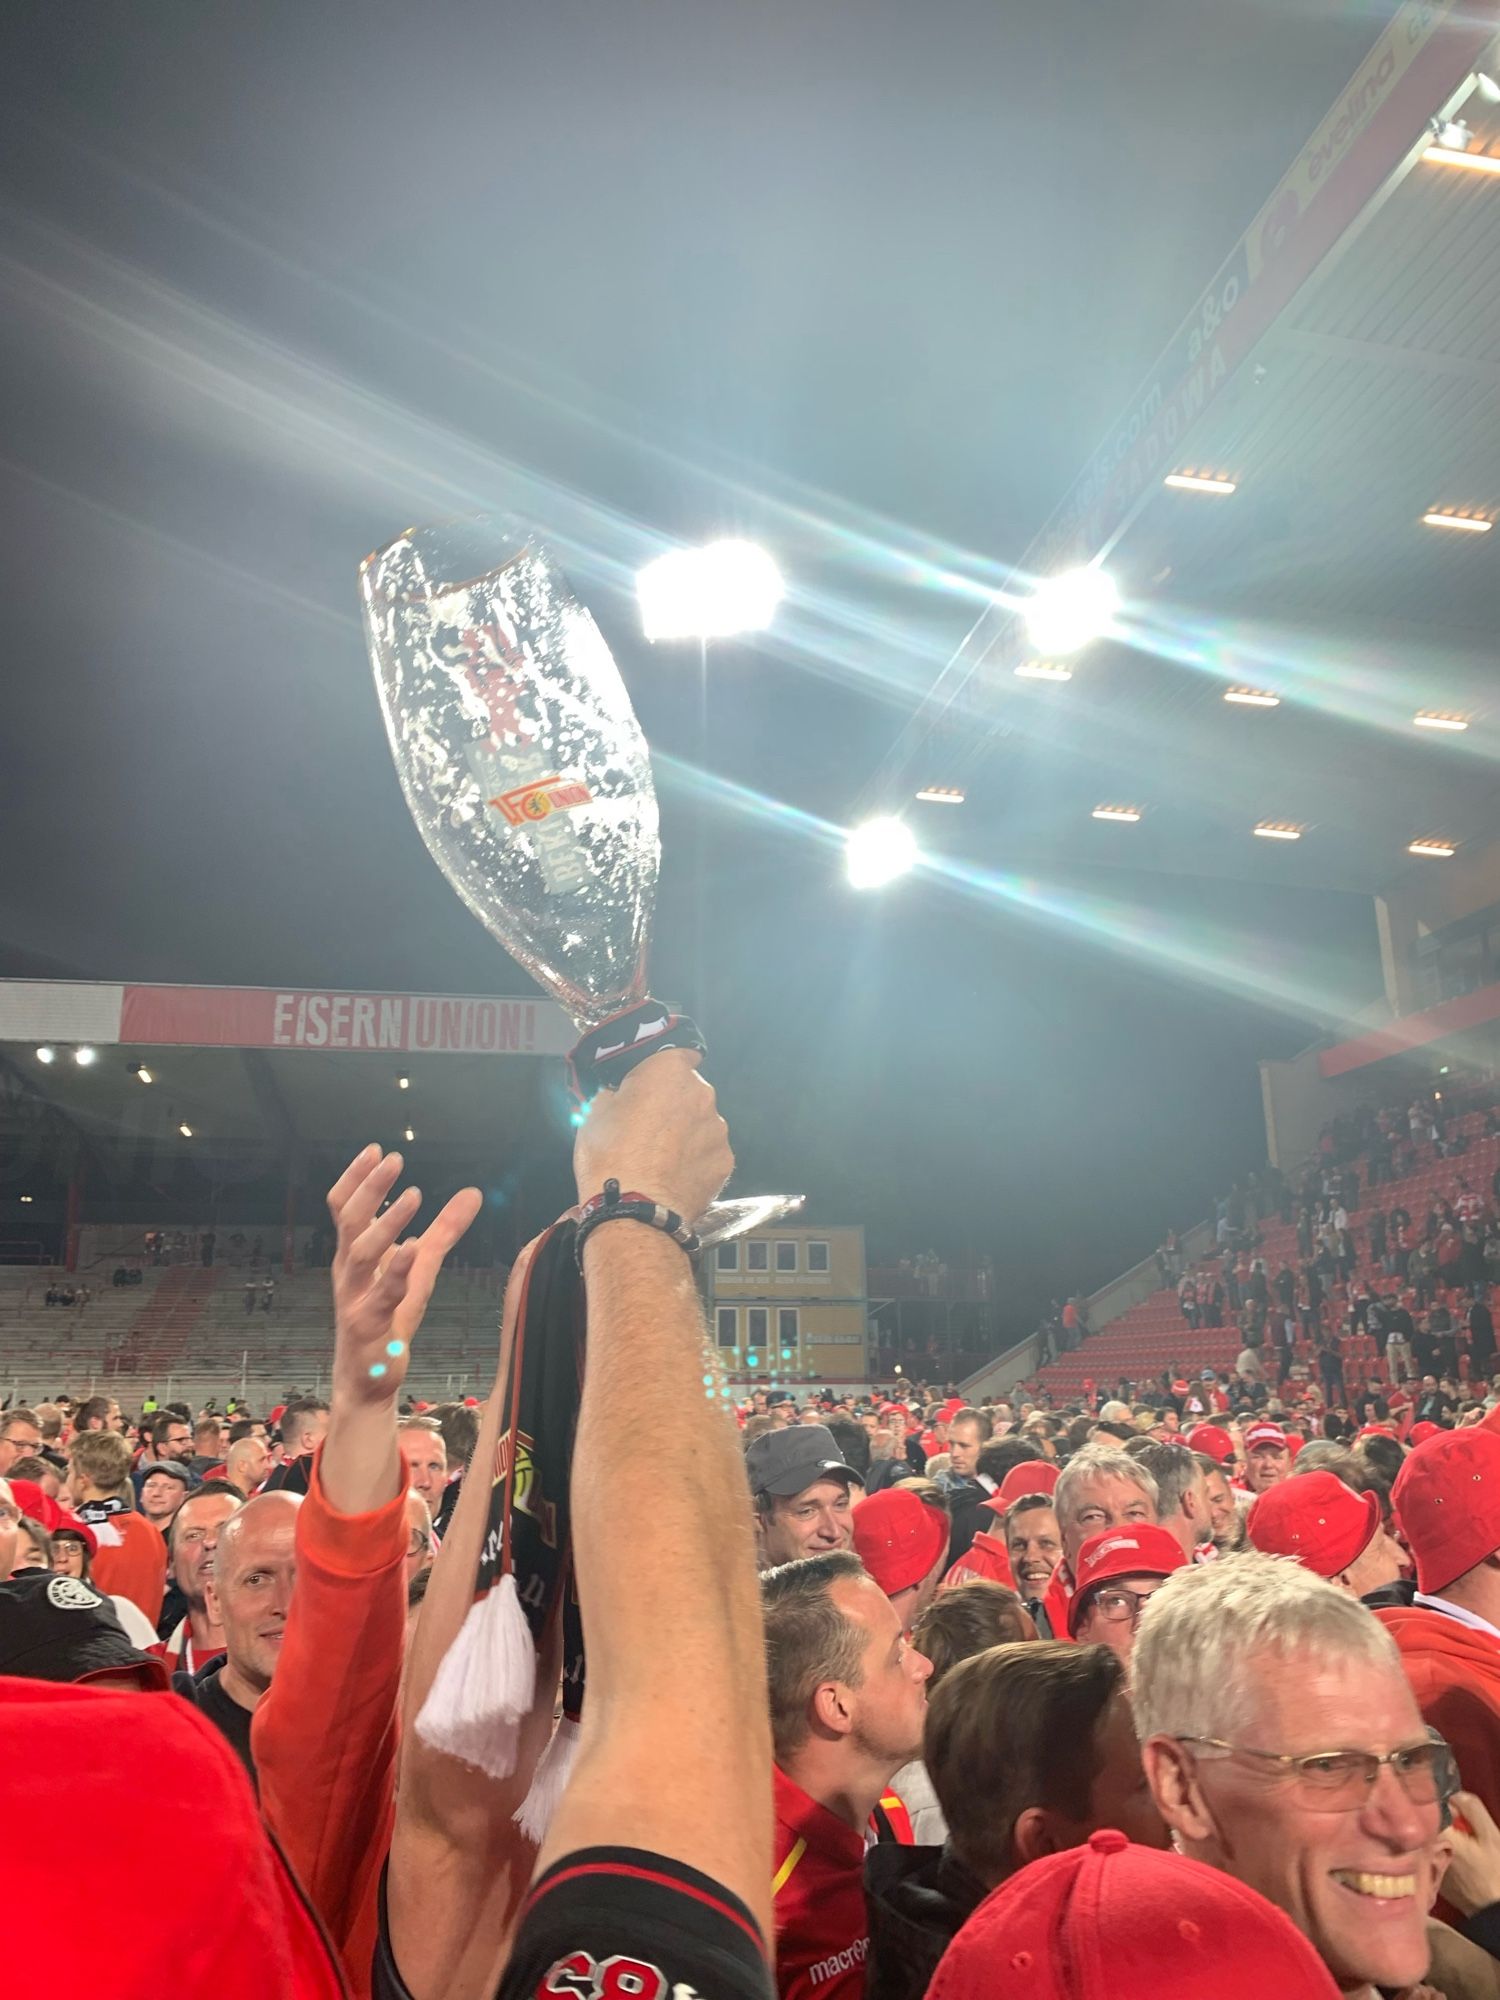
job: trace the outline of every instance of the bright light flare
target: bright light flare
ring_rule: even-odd
[[[1120,610],[1119,590],[1113,579],[1099,567],[1091,565],[1057,575],[1040,583],[1025,605],[1023,613],[1032,643],[1043,655],[1070,655],[1109,633]]]
[[[73,1053],[75,1063],[81,1067],[91,1067],[97,1062],[97,1051],[93,1046],[84,1044],[76,1047]]]
[[[1070,681],[1073,677],[1072,668],[1061,662],[1038,660],[1020,662],[1014,669],[1014,674],[1018,677],[1058,683]]]
[[[155,1081],[153,1072],[143,1064],[133,1065],[132,1073],[142,1085],[152,1085]]]
[[[1458,714],[1434,711],[1420,711],[1413,716],[1414,726],[1443,731],[1462,732],[1468,730],[1469,722],[1467,718]]]
[[[190,1140],[194,1135],[193,1130],[189,1124],[185,1122],[179,1124],[178,1128],[180,1135]]]
[[[1225,496],[1234,494],[1237,490],[1237,482],[1221,478],[1185,472],[1168,474],[1164,480],[1164,485],[1172,489],[1208,495]]]
[[[56,1059],[56,1051],[54,1047],[44,1044],[37,1047],[35,1051],[36,1058],[42,1065],[51,1065]]]
[[[1302,837],[1303,828],[1290,823],[1270,822],[1260,822],[1253,829],[1254,836],[1261,838],[1288,841],[1296,841]]]
[[[404,1140],[408,1143],[414,1142],[415,1137],[414,1129],[410,1126],[404,1127]]]
[[[918,846],[910,828],[899,818],[881,816],[850,831],[846,845],[846,871],[851,886],[862,890],[882,887],[911,871],[919,859]]]
[[[1462,151],[1434,145],[1426,149],[1422,157],[1425,162],[1492,174],[1500,174],[1500,156]]]
[[[922,802],[956,806],[965,803],[965,792],[961,787],[933,785],[921,788],[915,794],[916,799]]]
[[[637,575],[637,597],[647,640],[712,639],[767,629],[784,594],[784,582],[772,557],[756,543],[726,538],[699,548],[670,551],[643,567]]]
[[[1410,841],[1407,851],[1415,856],[1434,858],[1450,858],[1457,852],[1455,843],[1436,837],[1426,837]]]
[[[1112,805],[1101,805],[1093,809],[1091,817],[1097,820],[1131,824],[1138,823],[1142,817],[1141,810],[1132,806]]]
[[[1479,534],[1488,533],[1494,525],[1492,520],[1484,517],[1435,509],[1427,512],[1421,517],[1423,524],[1436,528]]]
[[[1269,691],[1243,687],[1233,687],[1225,691],[1223,698],[1226,703],[1263,708],[1273,708],[1280,705],[1281,697]]]

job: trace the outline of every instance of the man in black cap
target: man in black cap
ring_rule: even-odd
[[[0,1674],[57,1682],[114,1684],[146,1691],[164,1691],[169,1684],[165,1664],[131,1644],[110,1601],[81,1579],[36,1570],[0,1583]]]
[[[745,1457],[754,1506],[758,1561],[762,1570],[831,1550],[853,1547],[852,1506],[860,1484],[857,1472],[845,1462],[830,1431],[823,1425],[801,1425],[760,1435],[747,1446]]]

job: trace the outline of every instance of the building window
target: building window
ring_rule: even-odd
[[[810,1274],[828,1274],[830,1267],[830,1247],[828,1241],[810,1240],[807,1244],[807,1269]]]
[[[716,1252],[716,1268],[722,1272],[737,1272],[739,1268],[739,1241],[730,1241],[718,1244]]]
[[[779,1308],[777,1316],[778,1328],[778,1341],[782,1360],[795,1360],[800,1338],[800,1317],[798,1308]]]
[[[766,1240],[748,1239],[746,1245],[746,1271],[764,1273],[769,1270],[769,1244]]]
[[[722,1348],[735,1348],[738,1343],[738,1313],[735,1307],[718,1307],[716,1315],[716,1334],[718,1346]]]
[[[768,1346],[769,1334],[769,1310],[764,1307],[747,1308],[745,1346],[746,1350],[763,1350]]]
[[[775,1268],[778,1273],[795,1273],[798,1268],[797,1244],[795,1240],[779,1240],[775,1247]]]

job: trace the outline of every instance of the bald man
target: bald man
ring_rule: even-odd
[[[175,1676],[174,1687],[197,1705],[229,1742],[254,1783],[257,1775],[251,1748],[251,1719],[272,1684],[291,1603],[296,1569],[296,1523],[302,1495],[278,1492],[255,1497],[219,1524],[211,1574],[204,1578],[204,1595],[209,1621],[223,1633],[225,1651],[194,1674]]]
[[[230,1447],[225,1464],[225,1479],[247,1499],[260,1487],[270,1472],[273,1461],[269,1447],[263,1438],[252,1435],[242,1438]]]

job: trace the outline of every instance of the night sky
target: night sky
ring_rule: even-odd
[[[695,817],[708,799],[707,1027],[747,1186],[802,1185],[816,1220],[866,1222],[873,1252],[995,1256],[1018,1334],[1052,1292],[1092,1288],[1186,1223],[1262,1148],[1255,1059],[1304,1047],[1317,1028],[1244,999],[1246,969],[1290,974],[1338,1008],[1365,1005],[1379,986],[1373,917],[1364,899],[1055,863],[1045,889],[1099,921],[1021,916],[916,878],[878,899],[853,896],[827,836],[974,615],[966,579],[1014,560],[1391,12],[1388,7],[1209,0],[1056,0],[1044,9],[976,0],[668,0],[215,5],[77,5],[5,9],[0,137],[0,501],[5,707],[0,743],[0,971],[55,967],[83,977],[520,992],[526,983],[441,882],[407,818],[385,745],[355,611],[358,560],[408,522],[477,508],[515,513],[556,538],[607,632],[656,751],[666,850],[655,986],[674,996],[692,979],[688,878]],[[682,782],[698,756],[694,661],[642,642],[627,588],[636,565],[667,543],[730,531],[764,539],[793,589],[775,635],[714,659],[704,785]],[[1234,965],[1236,994],[1140,947],[1162,925]]]

